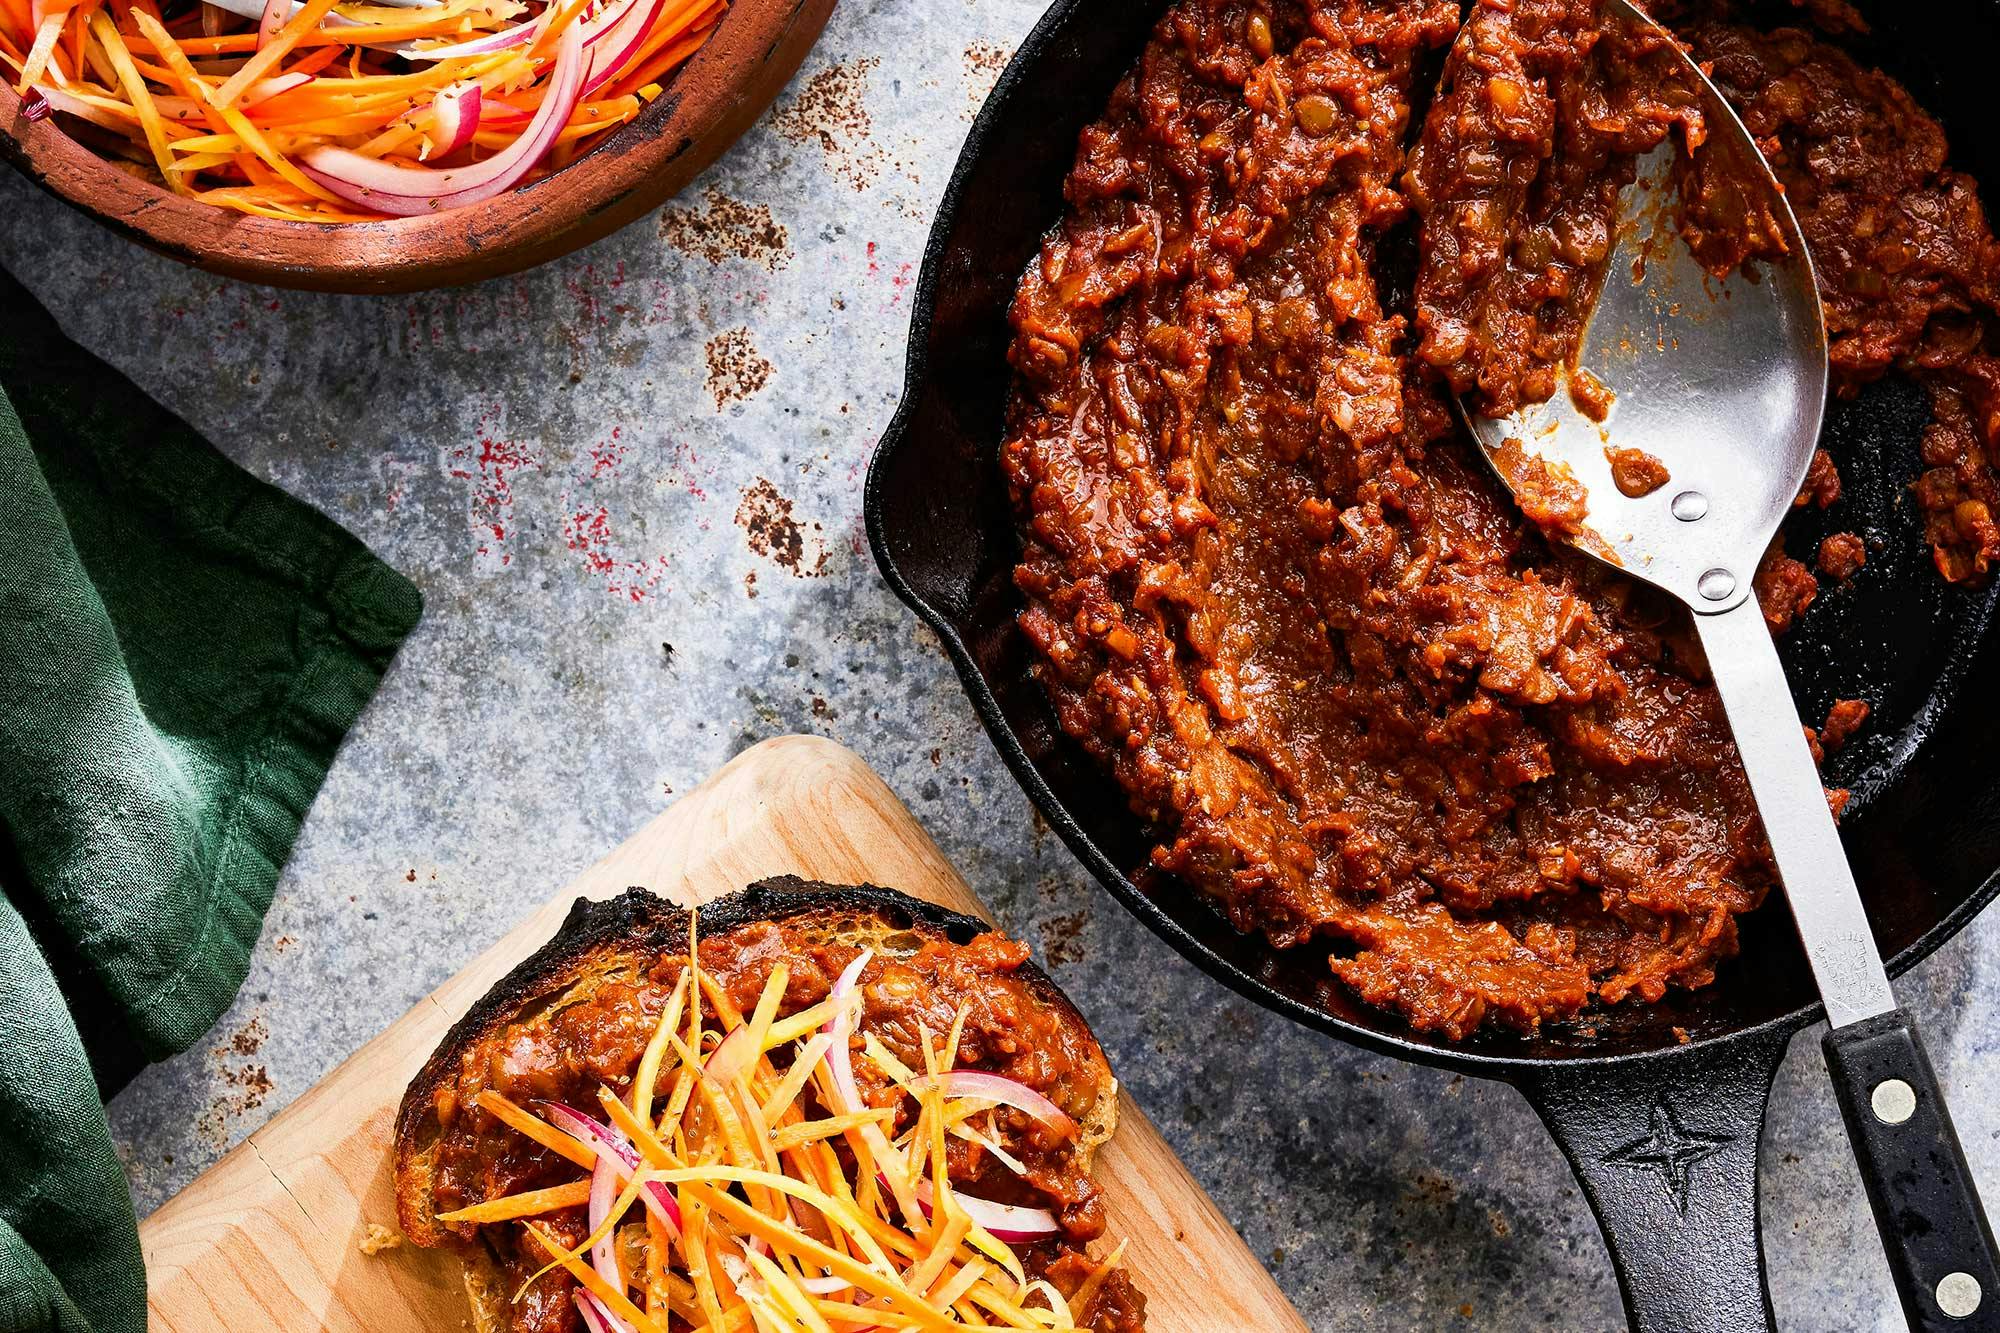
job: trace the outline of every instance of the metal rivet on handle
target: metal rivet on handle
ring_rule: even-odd
[[[1980,1308],[1983,1296],[1981,1285],[1975,1277],[1963,1271],[1955,1271],[1945,1276],[1937,1285],[1935,1293],[1940,1310],[1949,1318],[1967,1318]]]
[[[1697,585],[1698,590],[1705,599],[1712,601],[1721,601],[1729,597],[1735,589],[1734,577],[1729,571],[1719,568],[1714,568],[1704,573],[1700,578]]]
[[[1901,1124],[1908,1120],[1916,1109],[1917,1099],[1913,1088],[1904,1080],[1889,1078],[1877,1084],[1871,1092],[1871,1106],[1877,1119],[1886,1124]]]

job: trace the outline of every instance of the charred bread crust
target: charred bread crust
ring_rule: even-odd
[[[526,1010],[581,980],[593,962],[619,953],[684,951],[694,913],[635,885],[608,901],[577,900],[551,940],[504,976],[452,1026],[405,1091],[396,1120],[394,1140],[396,1196],[402,1232],[415,1245],[433,1247],[458,1244],[458,1238],[436,1223],[432,1211],[428,1151],[437,1140],[436,1093],[457,1078],[466,1051]],[[763,880],[699,908],[699,935],[711,939],[743,927],[811,915],[869,917],[888,929],[941,936],[959,945],[993,929],[985,922],[884,887],[839,885],[782,876]],[[1037,998],[1088,1034],[1090,1025],[1045,971],[1028,960],[1012,973]],[[1086,1122],[1083,1163],[1115,1129],[1117,1084],[1105,1062],[1098,1103]]]

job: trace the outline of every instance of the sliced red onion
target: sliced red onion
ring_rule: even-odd
[[[313,74],[293,71],[276,75],[252,84],[239,99],[236,105],[240,108],[247,108],[313,82],[317,76]]]
[[[849,1289],[852,1285],[848,1280],[829,1275],[817,1278],[802,1277],[795,1279],[797,1285],[803,1290],[812,1295],[825,1296]]]
[[[946,1096],[988,1101],[1020,1110],[1069,1137],[1075,1137],[1079,1130],[1075,1120],[1043,1094],[1017,1081],[995,1074],[977,1071],[952,1071],[938,1076],[924,1075],[912,1080],[911,1088],[921,1090],[935,1083],[941,1085]]]
[[[256,48],[261,51],[285,24],[292,14],[292,0],[267,0],[258,18]]]
[[[432,61],[490,53],[511,48],[534,40],[557,11],[557,3],[549,3],[535,19],[502,30],[442,46],[421,47],[414,41],[394,44],[387,48],[408,59]],[[591,46],[610,33],[639,0],[619,0],[616,4],[595,16],[578,22],[584,33],[586,47]]]
[[[664,7],[666,0],[621,0],[619,7],[599,16],[596,22],[600,25],[591,40],[601,33],[611,39],[593,50],[591,70],[584,83],[581,96],[587,97],[621,71],[643,46]]]
[[[573,24],[560,35],[550,82],[536,116],[515,142],[491,157],[465,167],[441,168],[399,166],[326,144],[310,148],[300,156],[300,165],[315,181],[346,201],[392,215],[413,216],[476,204],[512,188],[547,154],[578,104],[586,61],[580,29]]]
[[[639,1166],[639,1157],[624,1138],[602,1123],[567,1105],[551,1102],[540,1102],[546,1118],[557,1128],[590,1146],[596,1154],[599,1165],[609,1156],[615,1159],[614,1171],[622,1188]],[[640,1200],[673,1238],[678,1239],[681,1232],[681,1216],[674,1193],[663,1181],[649,1181],[640,1190]],[[593,1193],[596,1178],[593,1172]]]
[[[1002,1242],[1011,1243],[1035,1241],[1060,1232],[1060,1227],[1050,1210],[997,1203],[954,1190],[953,1197],[971,1220]],[[930,1179],[917,1180],[913,1189],[927,1219],[932,1215],[934,1191]]]
[[[588,1333],[636,1333],[631,1325],[608,1308],[599,1297],[585,1289],[579,1287],[574,1294],[574,1301]]]
[[[552,3],[536,20],[456,43],[434,47],[418,47],[412,42],[392,44],[388,49],[408,59],[433,61],[475,55],[488,54],[530,42],[540,32],[543,22],[555,10]]]
[[[854,1006],[842,1003],[824,1029],[833,1041],[827,1055],[837,1095],[843,1104],[835,1109],[842,1114],[853,1114],[861,1110],[861,1101],[852,1069],[850,1044]],[[874,953],[866,949],[844,969],[829,992],[829,999],[842,1001],[855,992],[861,972]]]
[[[39,88],[32,86],[21,100],[21,113],[25,119],[31,122],[43,120],[49,116],[53,109],[52,104]]]
[[[49,85],[37,84],[31,86],[31,94],[38,94],[47,107],[105,127],[123,132],[128,124],[101,108]],[[24,111],[27,104],[24,97]]]
[[[239,109],[246,109],[313,82],[316,76],[310,73],[288,72],[251,84],[236,104]],[[158,95],[153,99],[157,110],[164,116],[179,124],[203,119],[208,108],[190,98],[170,95]]]
[[[482,100],[482,115],[481,128],[502,130],[524,126],[531,121],[533,113],[497,97],[485,96]]]
[[[725,1085],[751,1065],[759,1053],[752,1045],[750,1028],[738,1027],[727,1034],[704,1063],[703,1075]]]
[[[205,0],[212,7],[254,20],[262,20],[266,6],[265,0]],[[442,6],[446,0],[367,0],[367,3],[406,8],[429,8]],[[303,0],[275,0],[282,6],[287,20],[303,6]],[[338,16],[329,14],[327,21],[330,27]]]
[[[606,1221],[620,1188],[616,1158],[610,1153],[599,1151],[593,1172],[588,1200],[587,1223],[590,1232],[595,1233]],[[622,1290],[626,1287],[615,1258],[616,1229],[595,1242],[591,1251],[592,1265],[600,1276],[615,1289]]]
[[[435,120],[433,139],[435,156],[444,157],[461,150],[470,143],[482,120],[482,87],[475,80],[450,85],[437,94],[432,103],[432,110]]]

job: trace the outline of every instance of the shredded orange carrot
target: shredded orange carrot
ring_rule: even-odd
[[[0,0],[0,76],[22,95],[46,99],[58,123],[85,121],[111,134],[94,139],[105,151],[148,164],[167,189],[253,216],[324,222],[372,220],[396,212],[363,170],[366,158],[383,164],[394,196],[412,179],[438,182],[408,194],[441,208],[555,171],[613,129],[633,119],[714,30],[728,0],[556,0],[445,0],[419,9],[349,0],[280,0],[260,8],[269,24],[205,2],[165,20],[160,0]],[[545,124],[533,162],[520,152],[480,176],[473,169],[520,143],[558,82],[558,38],[572,25],[585,25],[560,123]],[[427,60],[424,53],[485,40],[486,48]],[[492,182],[483,193],[456,185],[468,175]],[[451,109],[480,105],[476,121]],[[342,149],[318,164],[316,151]],[[512,45],[490,44],[511,33]]]
[[[186,188],[180,177],[171,172],[173,161],[169,146],[166,126],[153,102],[151,94],[117,32],[110,17],[100,11],[92,17],[92,33],[103,45],[108,59],[116,72],[119,84],[134,105],[142,132],[163,175],[174,190],[182,193]],[[141,13],[136,16],[144,20],[145,15]]]

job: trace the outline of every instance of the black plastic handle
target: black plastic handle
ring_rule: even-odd
[[[1607,1062],[1554,1062],[1516,1081],[1568,1157],[1604,1232],[1631,1327],[1639,1333],[1767,1333],[1774,1328],[1758,1225],[1757,1157],[1769,1092],[1790,1035],[1780,1031]]]
[[[1909,1326],[1916,1333],[1964,1333],[1968,1330],[2000,1330],[2000,1264],[1992,1233],[1935,1074],[1910,1014],[1898,1009],[1826,1032],[1821,1045]]]

